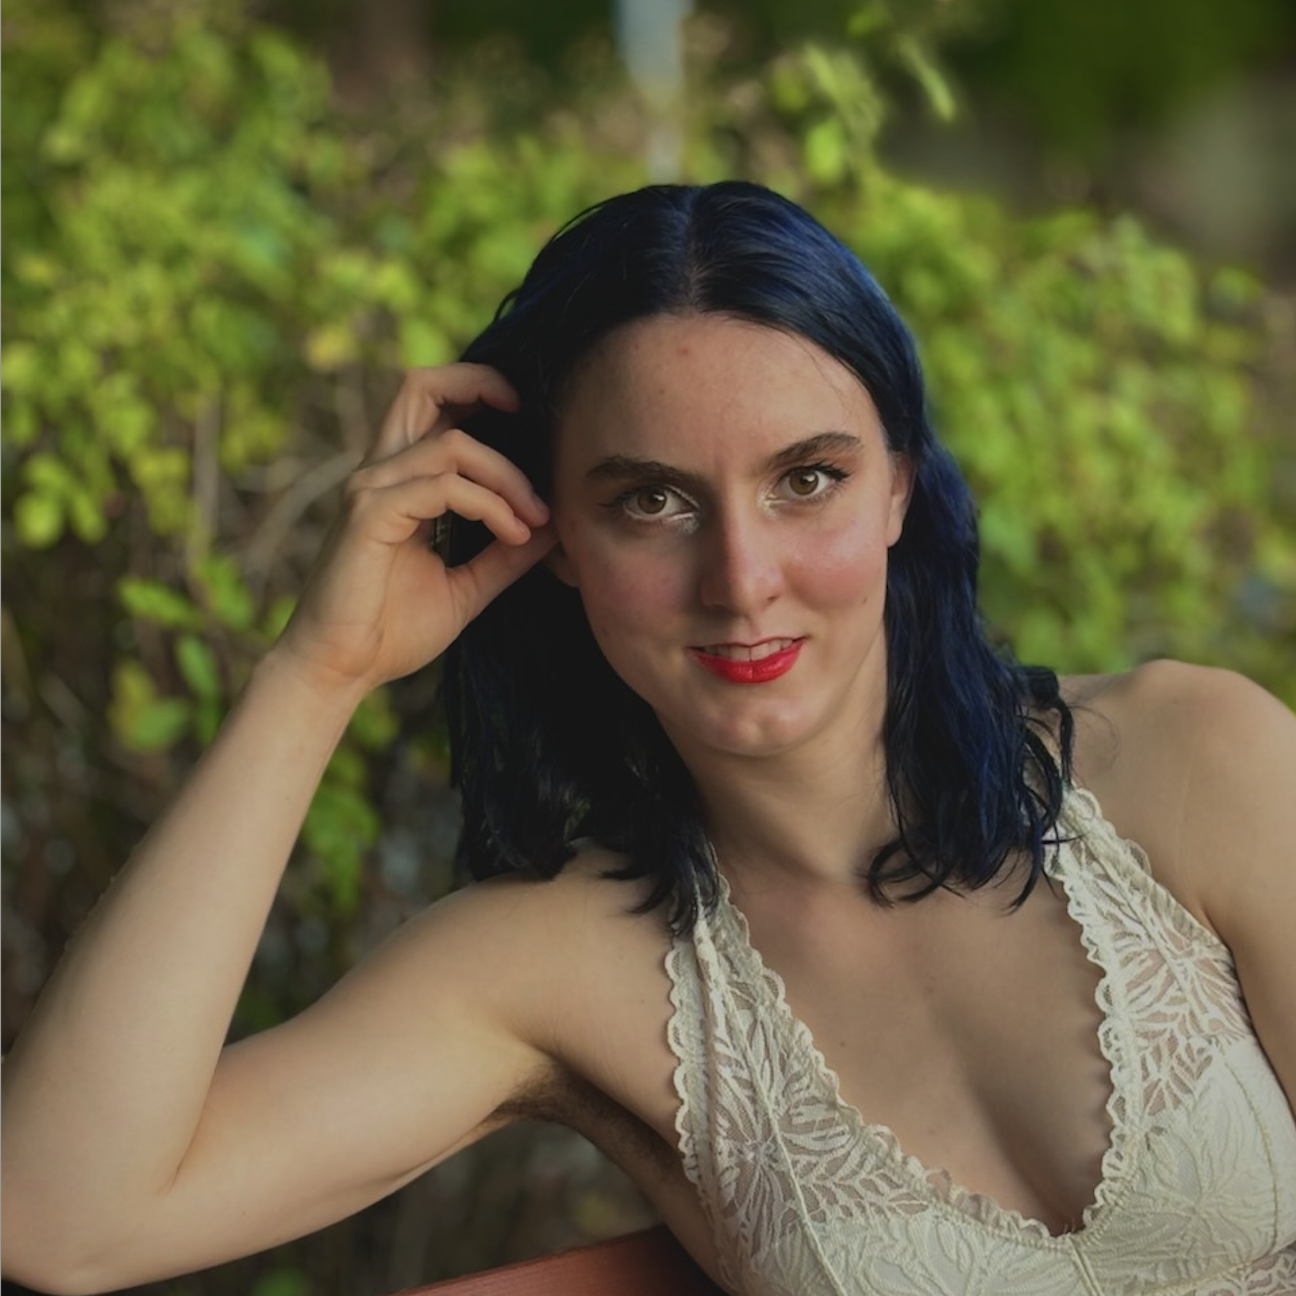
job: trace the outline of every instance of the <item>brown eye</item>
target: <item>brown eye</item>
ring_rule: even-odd
[[[823,475],[820,470],[813,468],[805,468],[796,470],[789,474],[787,480],[789,488],[793,494],[804,497],[811,496],[817,493],[821,488]]]
[[[691,502],[675,488],[662,485],[642,485],[629,488],[607,506],[629,520],[644,523],[672,523],[692,515],[694,508]]]
[[[635,493],[633,497],[633,503],[636,510],[640,513],[647,516],[659,515],[665,511],[669,504],[669,497],[667,492],[660,488],[645,488]]]

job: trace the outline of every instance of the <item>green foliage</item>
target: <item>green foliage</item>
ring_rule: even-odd
[[[288,419],[279,384],[298,364],[296,338],[304,303],[298,286],[333,233],[317,198],[317,119],[327,101],[327,82],[319,70],[269,32],[254,32],[245,43],[224,38],[187,10],[167,35],[166,57],[119,37],[106,41],[92,65],[70,80],[54,117],[29,145],[52,230],[38,243],[8,229],[15,247],[8,311],[21,321],[4,373],[6,396],[17,421],[15,444],[27,451],[18,520],[25,543],[52,545],[66,528],[93,544],[123,500],[142,506],[154,533],[174,536],[206,520],[195,515],[190,489],[200,425],[218,416],[216,404],[227,390],[241,397],[241,434],[223,440],[221,467],[232,474],[281,450]]]
[[[369,772],[366,756],[384,750],[396,735],[396,720],[383,693],[368,697],[355,714],[349,730],[350,743],[342,745],[330,761],[303,827],[302,842],[312,858],[306,868],[337,911],[344,915],[352,914],[358,904],[363,863],[379,838],[383,822],[369,796]]]
[[[1109,153],[1127,134],[1161,126],[1178,111],[1239,80],[1243,69],[1254,60],[1269,62],[1279,50],[1289,50],[1296,31],[1296,11],[1287,0],[1246,0],[1226,7],[1213,0],[1085,0],[995,0],[979,6],[981,22],[971,23],[950,55],[965,79],[981,87],[992,102],[1010,106],[1055,153],[1090,161]]]
[[[295,1268],[283,1266],[271,1270],[260,1277],[252,1290],[252,1296],[309,1296],[310,1286],[307,1277]]]

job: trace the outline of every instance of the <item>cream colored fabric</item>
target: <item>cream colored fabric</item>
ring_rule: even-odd
[[[677,939],[668,958],[674,1008],[670,1028],[680,1106],[677,1123],[684,1165],[712,1220],[726,1283],[744,1296],[1065,1296],[1139,1293],[1148,1296],[1275,1296],[1296,1293],[1296,1121],[1249,1024],[1228,951],[1150,876],[1143,852],[1118,838],[1087,792],[1069,795],[1062,825],[1075,840],[1059,849],[1048,870],[1062,885],[1090,957],[1102,970],[1100,1045],[1112,1071],[1111,1138],[1097,1192],[1079,1230],[1060,1236],[906,1156],[889,1130],[869,1124],[837,1095],[837,1082],[802,1024],[787,1009],[781,982],[750,945],[745,921],[726,893],[714,917],[700,919],[691,939]]]

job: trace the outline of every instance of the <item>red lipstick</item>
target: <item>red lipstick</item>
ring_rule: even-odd
[[[739,684],[759,684],[772,681],[787,673],[796,662],[804,641],[797,640],[780,649],[756,658],[717,653],[703,648],[690,649],[692,657],[702,666],[727,682]]]

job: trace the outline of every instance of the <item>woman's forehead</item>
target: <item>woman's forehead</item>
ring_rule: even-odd
[[[590,449],[692,441],[737,435],[770,444],[830,431],[865,431],[877,425],[877,413],[866,389],[851,371],[804,336],[719,314],[653,316],[620,327],[597,344],[575,372],[565,394],[559,418],[559,441]]]

